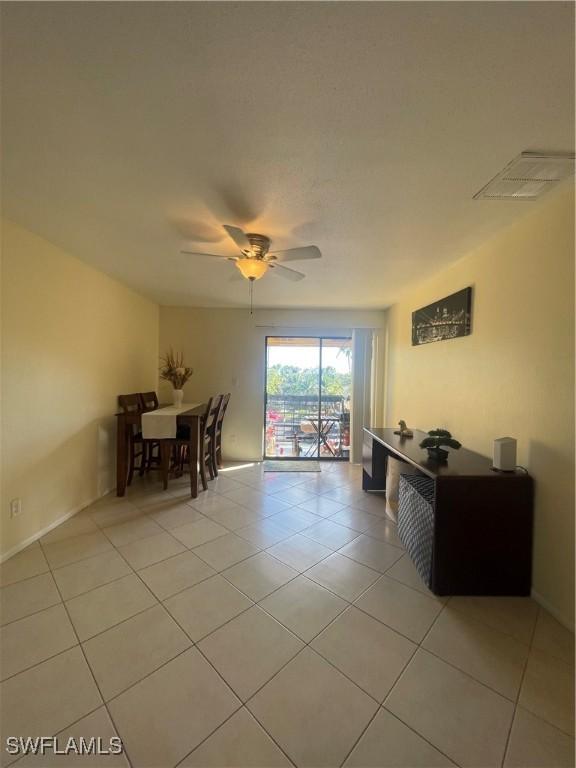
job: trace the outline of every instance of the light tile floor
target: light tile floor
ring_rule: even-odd
[[[364,766],[398,768],[445,766],[528,768],[568,768],[574,766],[574,637],[532,600],[520,598],[437,598],[427,591],[403,549],[394,525],[386,518],[383,497],[360,491],[360,467],[327,462],[320,473],[264,473],[261,465],[228,466],[197,500],[189,499],[186,477],[162,492],[155,478],[135,481],[124,500],[108,495],[0,566],[2,745],[7,736],[122,737],[126,754],[94,757],[60,756],[16,758],[3,752],[2,764],[46,766],[221,766]]]

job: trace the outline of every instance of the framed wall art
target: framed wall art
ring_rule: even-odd
[[[412,313],[412,345],[416,346],[469,335],[471,331],[471,312],[472,288],[468,287],[435,302]]]

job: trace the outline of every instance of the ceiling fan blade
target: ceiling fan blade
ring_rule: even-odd
[[[270,263],[269,267],[275,271],[278,275],[294,282],[299,281],[305,278],[305,274],[289,268],[281,266],[280,264]]]
[[[275,260],[280,262],[302,260],[317,259],[322,257],[320,250],[317,246],[311,245],[312,246],[301,247],[278,251],[270,252],[269,255],[274,257]]]
[[[200,252],[194,252],[183,250],[181,250],[180,253],[187,255],[206,257],[213,258],[236,261],[238,257],[233,257]]]
[[[251,245],[246,235],[243,230],[238,227],[230,225],[223,225],[223,227],[229,236],[235,243],[241,251],[251,251]]]

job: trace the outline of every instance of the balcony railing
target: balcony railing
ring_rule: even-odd
[[[349,453],[350,430],[349,417],[349,400],[341,395],[323,395],[319,414],[318,397],[310,395],[267,395],[266,427],[266,455],[272,457],[321,457],[338,458],[347,457]],[[318,454],[318,443],[320,450]]]

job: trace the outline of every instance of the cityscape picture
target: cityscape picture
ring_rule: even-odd
[[[415,346],[469,335],[471,331],[471,304],[472,288],[468,287],[436,302],[413,312],[412,317],[412,345]]]

